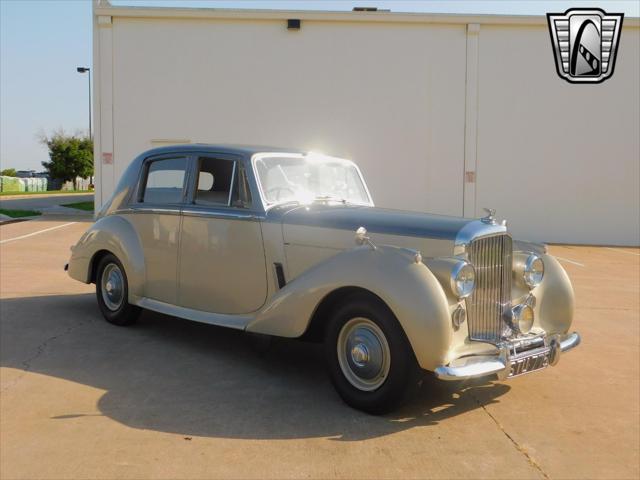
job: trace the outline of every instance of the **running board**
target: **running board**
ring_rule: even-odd
[[[254,316],[242,315],[220,314],[196,310],[173,305],[145,297],[141,297],[133,303],[139,307],[164,314],[181,318],[201,323],[225,327],[241,330],[245,330],[248,324],[254,320]]]

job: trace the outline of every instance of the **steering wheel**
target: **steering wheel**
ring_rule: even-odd
[[[291,193],[293,195],[295,195],[295,192],[293,188],[285,186],[278,186],[268,189],[266,193],[268,197],[271,197],[272,192],[276,196],[276,200],[280,200],[282,191],[287,191]]]

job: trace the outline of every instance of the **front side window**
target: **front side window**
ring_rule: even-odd
[[[172,159],[164,159],[152,161],[148,166],[142,198],[142,203],[169,204],[179,203],[182,201],[186,167],[187,163],[185,158],[176,158]]]
[[[202,205],[228,206],[232,200],[231,195],[235,178],[235,161],[213,158],[199,158],[199,166],[197,180],[197,186],[194,198],[194,203]]]
[[[312,203],[316,201],[348,203],[363,205],[372,205],[371,201],[359,172],[354,163],[348,160],[320,155],[309,154],[307,155],[283,154],[270,156],[257,157],[254,163],[256,176],[259,182],[264,199],[267,205],[293,201],[305,204]]]

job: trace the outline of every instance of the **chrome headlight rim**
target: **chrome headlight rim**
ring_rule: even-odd
[[[475,289],[476,279],[476,274],[474,266],[468,262],[463,260],[454,265],[451,271],[450,286],[453,293],[460,299],[464,299],[470,296]],[[472,273],[472,281],[470,286],[468,285],[464,288],[460,288],[459,284],[461,275],[465,270]]]
[[[544,277],[544,271],[545,271],[543,259],[538,255],[532,252],[527,258],[524,268],[523,273],[523,280],[525,284],[529,289],[533,289],[539,285],[542,281]],[[538,261],[541,267],[538,270],[539,273],[534,272],[534,266]],[[539,277],[534,278],[533,275],[539,275]]]

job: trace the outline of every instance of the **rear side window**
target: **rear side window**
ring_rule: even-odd
[[[142,199],[142,202],[146,203],[169,204],[182,202],[184,184],[186,167],[186,158],[176,158],[174,159],[164,159],[151,162],[148,167]]]

